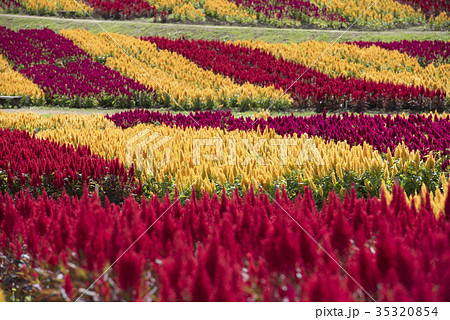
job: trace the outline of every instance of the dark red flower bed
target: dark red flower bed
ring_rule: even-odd
[[[153,101],[154,95],[152,89],[139,83],[133,79],[122,76],[119,72],[91,59],[90,55],[69,40],[49,29],[39,30],[35,29],[14,31],[0,26],[0,52],[13,64],[14,68],[40,86],[46,95],[47,102],[62,105],[81,107],[81,101],[77,103],[77,98],[91,98],[88,106],[94,106],[99,104],[110,107],[114,101],[119,101],[125,105],[130,107],[130,102],[144,99],[145,103]]]
[[[406,4],[416,9],[420,9],[427,17],[432,16],[437,16],[442,12],[446,12],[448,15],[450,12],[450,2],[447,0],[397,0],[398,2]]]
[[[255,11],[261,20],[265,20],[262,18],[271,18],[281,20],[285,18],[289,18],[294,20],[310,22],[308,18],[313,18],[325,21],[336,21],[344,23],[346,22],[345,18],[336,13],[329,13],[326,8],[320,8],[316,5],[308,1],[290,0],[279,0],[275,1],[271,0],[233,0],[237,5],[249,8]]]
[[[3,252],[11,251],[18,257],[25,253],[31,257],[33,266],[50,270],[69,270],[64,285],[68,298],[74,299],[99,276],[107,265],[113,262],[131,246],[130,250],[121,257],[108,274],[108,280],[100,279],[81,300],[114,300],[211,301],[373,301],[448,301],[450,281],[450,199],[446,199],[445,211],[436,219],[428,200],[418,209],[408,205],[401,189],[396,187],[390,205],[384,198],[358,199],[354,193],[341,201],[333,192],[319,213],[308,189],[292,203],[284,193],[277,195],[274,203],[263,193],[256,195],[250,190],[242,199],[236,195],[210,198],[207,192],[197,201],[195,195],[182,206],[178,203],[171,204],[169,199],[143,201],[140,205],[132,199],[126,200],[122,208],[107,203],[102,207],[96,197],[85,196],[80,200],[66,196],[56,200],[44,196],[35,201],[26,194],[19,195],[14,201],[10,196],[0,196],[0,247]],[[88,271],[89,276],[79,271],[79,266]],[[337,263],[354,278],[349,277]]]
[[[257,49],[253,49],[219,41],[177,39],[173,40],[160,37],[148,37],[143,39],[154,43],[160,48],[179,53],[197,64],[201,67],[229,77],[241,84],[247,82],[262,86],[273,85],[284,90],[289,89],[288,93],[294,98],[296,106],[302,108],[314,107],[320,109],[326,108],[330,110],[338,108],[346,108],[358,110],[379,108],[384,109],[399,109],[404,108],[418,110],[442,109],[445,103],[444,99],[446,94],[439,89],[435,91],[422,87],[373,82],[360,79],[343,77],[331,78],[325,74],[308,68],[300,64],[282,59],[278,59],[273,55]]]
[[[0,8],[2,8],[8,10],[16,10],[20,8],[21,6],[20,2],[16,0],[0,0]]]
[[[147,1],[143,0],[119,0],[121,1],[113,0],[84,0],[87,4],[94,8],[94,13],[98,14],[105,18],[122,19],[131,19],[139,17],[153,17],[157,12],[156,7],[150,5]]]

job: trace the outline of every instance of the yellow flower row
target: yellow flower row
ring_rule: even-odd
[[[10,65],[2,55],[0,55],[0,95],[27,95],[31,98],[43,98],[44,94],[37,84],[34,83],[30,80],[18,72],[12,69]]]
[[[175,53],[158,49],[155,44],[132,37],[119,34],[111,34],[112,39],[105,33],[94,34],[84,30],[64,30],[60,33],[65,37],[71,39],[78,45],[95,57],[105,59],[107,66],[118,71],[122,74],[154,88],[160,97],[164,97],[165,92],[169,93],[180,105],[191,105],[200,99],[204,102],[211,101],[219,102],[233,98],[240,102],[247,99],[274,100],[282,96],[283,91],[280,89],[276,90],[273,86],[261,87],[246,83],[242,85],[237,84],[230,78],[202,69],[189,60]],[[290,97],[285,95],[282,99],[290,101]],[[123,50],[124,50],[134,58],[129,57]]]
[[[399,146],[392,155],[388,154],[387,160],[383,160],[380,154],[369,145],[351,147],[345,142],[327,142],[317,137],[310,139],[304,135],[285,139],[271,130],[267,130],[262,133],[239,131],[225,132],[220,129],[205,128],[198,130],[191,128],[184,129],[142,124],[132,128],[122,130],[100,116],[79,116],[73,115],[53,116],[48,119],[37,115],[28,114],[12,114],[0,113],[0,125],[4,127],[25,128],[32,131],[34,127],[39,129],[37,137],[48,138],[63,143],[69,143],[75,146],[89,145],[93,152],[107,158],[117,158],[129,165],[133,163],[147,174],[153,173],[157,182],[162,182],[168,177],[174,179],[179,187],[186,187],[195,182],[197,188],[204,188],[208,191],[214,191],[213,179],[222,184],[226,182],[233,183],[240,175],[242,188],[247,189],[251,184],[259,183],[266,187],[272,182],[295,169],[304,173],[298,177],[301,181],[308,182],[315,189],[314,180],[328,175],[335,169],[337,177],[342,178],[342,171],[346,170],[361,174],[369,169],[385,169],[385,180],[389,180],[397,173],[396,169],[390,171],[394,159],[399,159],[399,168],[419,164],[420,158],[418,153],[410,153],[405,146]],[[148,149],[141,150],[139,144],[144,141]],[[151,152],[152,146],[157,146],[158,141],[163,145]],[[430,157],[430,167],[434,158]],[[140,138],[133,141],[140,134]]]
[[[202,11],[201,9],[197,9],[191,4],[193,3],[186,3],[188,4],[184,4],[181,6],[175,6],[173,9],[172,14],[173,12],[175,18],[179,20],[185,21],[186,19],[192,21],[202,21],[205,19],[205,15]]]
[[[425,16],[420,12],[418,12],[408,5],[392,0],[378,0],[376,3],[372,0],[312,0],[312,2],[322,8],[326,7],[329,12],[338,13],[345,18],[351,23],[357,21],[356,24],[372,27],[390,27],[400,22],[402,23],[419,22],[423,23],[426,22]]]
[[[62,143],[68,143],[75,146],[88,145],[93,152],[108,159],[117,157],[128,165],[132,163],[150,176],[154,176],[157,182],[163,182],[167,177],[172,178],[180,189],[194,184],[196,188],[212,192],[216,189],[215,183],[233,183],[239,180],[244,191],[252,185],[261,184],[265,189],[274,181],[295,169],[302,173],[298,178],[320,192],[322,187],[314,185],[314,180],[331,174],[333,180],[342,179],[344,169],[359,174],[371,169],[384,169],[384,181],[392,179],[400,169],[420,165],[420,156],[418,152],[411,152],[403,145],[398,146],[393,153],[389,151],[385,160],[372,146],[367,144],[351,147],[345,142],[326,142],[320,138],[308,138],[306,135],[284,139],[273,131],[255,132],[236,131],[226,132],[220,129],[205,128],[198,130],[191,128],[184,129],[141,124],[133,128],[122,130],[101,115],[56,115],[48,118],[32,113],[8,113],[0,112],[0,127],[7,128],[26,129],[37,133],[37,137],[46,138]],[[431,204],[437,215],[444,207],[448,184],[444,176],[441,176],[444,192],[437,191],[431,195]],[[434,157],[430,155],[424,166],[430,169],[435,165]],[[421,205],[419,195],[410,196],[409,202],[414,198],[416,205]],[[391,194],[386,192],[388,202]],[[266,114],[257,114],[263,118]]]
[[[431,15],[428,22],[431,27],[431,28],[435,29],[448,30],[450,27],[450,15],[443,11],[437,16],[436,17],[432,16]]]
[[[368,145],[350,148],[345,142],[327,143],[319,138],[309,139],[305,136],[285,140],[288,147],[285,166],[280,163],[280,153],[282,137],[269,130],[261,134],[240,131],[224,132],[219,129],[208,129],[196,130],[192,128],[176,129],[165,126],[140,125],[124,130],[118,129],[105,130],[97,129],[73,129],[68,127],[40,131],[37,136],[75,145],[90,145],[92,151],[107,158],[117,157],[129,165],[133,162],[137,167],[141,166],[145,174],[153,173],[157,182],[162,182],[168,177],[174,179],[178,186],[187,187],[194,183],[197,188],[204,188],[209,192],[214,191],[213,177],[221,184],[228,182],[233,183],[241,176],[241,185],[245,190],[252,184],[258,183],[266,187],[286,173],[298,168],[297,164],[303,167],[305,182],[328,175],[330,168],[346,169],[360,174],[370,168],[383,166],[382,157]],[[127,152],[127,141],[148,128],[147,137],[155,133],[172,140],[166,142],[170,150],[170,159],[167,164],[161,166],[157,164],[165,159],[167,148],[156,149],[151,161],[151,153],[147,151],[141,153],[134,147]],[[209,155],[210,162],[204,157],[196,158],[194,149],[204,155]],[[251,157],[253,150],[262,157]],[[325,164],[315,165],[313,159]],[[237,156],[232,159],[233,151]],[[203,144],[209,145],[202,148]],[[220,152],[216,153],[218,147]]]
[[[330,47],[330,43],[312,40],[304,42],[287,44],[276,44],[259,41],[237,41],[233,43],[252,48],[257,48],[273,54],[284,59],[294,61],[307,66],[313,65],[314,69],[325,73],[333,77],[348,76],[379,82],[388,82],[396,84],[423,86],[434,90],[439,89],[450,94],[450,64],[442,64],[437,67],[431,64],[424,68],[418,63],[417,59],[395,50],[388,50],[375,46],[364,48],[349,44],[337,43]]]
[[[248,12],[240,6],[238,7],[235,3],[224,0],[206,0],[204,6],[205,13],[211,16],[220,20],[224,20],[229,22],[252,23],[257,20],[257,16]]]
[[[183,21],[187,19],[193,21],[200,20],[204,20],[205,14],[217,19],[232,22],[251,23],[255,22],[257,18],[256,15],[250,13],[242,7],[238,7],[235,3],[225,0],[149,0],[150,4],[155,5],[159,11],[165,10],[174,14],[175,18]]]
[[[5,128],[11,128],[33,132],[51,129],[62,128],[70,128],[82,130],[82,129],[91,128],[103,130],[108,129],[113,129],[117,128],[115,124],[100,114],[86,115],[79,115],[77,116],[70,114],[61,115],[61,114],[49,116],[48,118],[36,113],[30,112],[6,113],[0,111],[0,127]]]
[[[84,14],[86,10],[89,14],[93,14],[93,8],[81,1],[78,1],[79,5],[74,1],[72,0],[20,0],[21,4],[28,10],[32,12],[41,13],[39,12],[56,13],[58,10],[73,11],[80,14]]]
[[[170,12],[176,7],[180,7],[184,5],[185,4],[193,2],[194,1],[186,0],[149,0],[148,2],[152,5],[156,6],[156,8],[160,11],[165,10]]]

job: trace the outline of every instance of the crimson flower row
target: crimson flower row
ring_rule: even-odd
[[[232,1],[238,5],[252,9],[259,15],[261,15],[260,19],[267,18],[274,18],[278,20],[281,20],[285,18],[289,18],[300,21],[307,21],[308,23],[307,17],[318,19],[325,21],[336,21],[345,23],[346,19],[338,14],[336,13],[329,13],[326,8],[320,8],[316,5],[308,1],[288,0],[270,1],[272,0],[234,0]]]
[[[435,91],[428,88],[387,83],[379,83],[361,79],[341,77],[332,78],[325,74],[294,62],[276,58],[275,56],[257,49],[246,48],[234,44],[217,41],[178,39],[174,40],[161,37],[148,37],[143,39],[156,44],[159,48],[179,53],[197,64],[201,67],[232,78],[238,83],[248,82],[262,86],[272,85],[285,90],[293,97],[297,106],[303,108],[308,107],[333,109],[343,107],[354,109],[378,108],[389,109],[407,108],[412,109],[429,109],[444,108],[446,93],[439,89]]]
[[[2,8],[8,10],[15,10],[21,7],[21,5],[19,1],[15,0],[0,0],[0,8]]]
[[[139,193],[140,187],[136,185],[133,166],[127,171],[118,159],[106,160],[92,153],[88,147],[81,147],[75,148],[69,145],[60,145],[55,142],[35,138],[25,131],[5,129],[0,129],[0,191],[13,195],[28,187],[36,195],[41,194],[44,189],[53,196],[60,196],[64,191],[72,195],[81,195],[83,183],[88,183],[92,189],[96,186],[98,192],[108,197],[110,201],[117,202],[123,201],[123,197],[131,193]]]
[[[446,0],[396,0],[398,1],[405,4],[409,5],[414,8],[416,9],[420,9],[426,16],[438,16],[441,12],[445,12],[450,15],[450,3]]]
[[[45,195],[34,201],[27,193],[16,196],[15,202],[10,196],[0,196],[0,247],[3,253],[11,249],[16,257],[26,254],[32,257],[34,267],[53,269],[62,264],[67,272],[64,283],[64,289],[68,298],[75,299],[87,284],[96,279],[108,265],[120,257],[109,276],[113,281],[100,281],[91,289],[100,300],[118,299],[176,301],[369,301],[446,301],[450,299],[448,288],[450,281],[450,199],[437,220],[430,205],[426,202],[418,209],[408,203],[400,187],[394,187],[391,204],[383,198],[358,199],[354,191],[342,201],[333,192],[321,211],[317,211],[310,189],[292,203],[284,192],[277,194],[274,203],[263,192],[256,194],[251,190],[241,198],[235,194],[228,198],[223,194],[221,199],[204,193],[200,200],[196,200],[195,192],[183,207],[179,202],[171,203],[167,197],[160,201],[156,198],[138,203],[132,199],[126,200],[122,208],[108,202],[102,207],[97,198],[86,195],[80,200],[64,196],[57,200],[50,199]],[[86,280],[77,270],[81,267],[88,270],[91,279]],[[344,274],[337,263],[351,275],[353,279]]]
[[[94,13],[98,14],[105,18],[122,19],[131,19],[139,17],[153,17],[157,12],[156,7],[151,5],[147,1],[143,0],[123,0],[119,1],[109,0],[84,0],[87,4],[94,8]]]
[[[379,41],[375,42],[367,42],[363,41],[349,42],[349,44],[354,44],[362,48],[364,47],[377,46],[389,50],[396,50],[400,52],[408,54],[409,56],[417,58],[422,65],[427,65],[431,63],[447,63],[450,58],[450,42],[439,40],[428,41],[408,40],[400,40],[402,41],[384,42]]]
[[[137,100],[138,93],[144,96],[146,101],[152,101],[154,96],[152,89],[147,87],[132,79],[122,76],[118,71],[112,70],[106,66],[92,60],[89,54],[74,44],[72,40],[67,39],[51,30],[47,29],[39,30],[24,30],[14,31],[0,26],[0,51],[14,66],[15,70],[19,71],[40,86],[46,94],[49,102],[60,103],[76,103],[73,97],[92,97],[98,101],[94,103],[109,104],[117,97],[127,104],[131,101]]]
[[[181,128],[190,127],[198,128],[203,127],[223,128],[229,131],[236,130],[244,131],[274,129],[279,135],[305,134],[322,137],[326,140],[346,141],[351,145],[361,145],[365,142],[370,144],[376,149],[383,153],[387,152],[388,148],[392,151],[401,143],[405,143],[410,150],[419,151],[423,156],[427,156],[431,151],[445,155],[449,155],[448,141],[450,141],[450,117],[432,117],[418,114],[411,115],[407,118],[401,116],[363,115],[348,114],[330,115],[325,113],[306,117],[289,115],[264,118],[236,117],[230,112],[212,112],[208,111],[191,113],[189,115],[165,113],[139,109],[105,116],[121,128],[128,128],[141,123],[158,123],[170,126],[176,126]]]

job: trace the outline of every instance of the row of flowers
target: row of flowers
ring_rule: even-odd
[[[406,40],[400,40],[402,41],[388,42],[380,42],[382,41],[373,42],[357,41],[348,44],[354,44],[362,48],[377,46],[389,50],[396,50],[400,52],[405,53],[412,57],[416,58],[423,67],[431,63],[440,64],[446,64],[450,63],[450,42],[439,40],[430,41]]]
[[[423,2],[420,0],[407,0],[403,1],[387,0],[374,2],[370,0],[361,0],[356,2],[349,0],[311,0],[321,8],[327,8],[328,12],[338,14],[346,19],[350,23],[354,23],[358,25],[366,26],[371,28],[382,29],[391,28],[400,25],[406,26],[427,24],[434,29],[448,30],[449,26],[449,21],[448,12],[443,11],[438,15],[434,16],[432,15],[427,17],[422,11],[415,9],[418,5],[410,6],[411,2]]]
[[[202,1],[180,0],[156,0],[154,2],[157,7],[161,9],[168,10],[168,12],[173,13],[173,17],[177,20],[184,21],[188,20],[191,21],[202,21],[206,20],[206,16],[231,23],[257,24],[257,15],[239,6],[232,2],[225,0],[208,0]]]
[[[232,44],[260,50],[286,60],[309,66],[318,71],[323,72],[332,77],[353,77],[370,81],[418,86],[450,93],[450,84],[447,80],[450,76],[450,64],[441,63],[437,65],[430,64],[423,67],[416,58],[395,50],[388,50],[379,46],[360,47],[355,44],[336,43],[330,48],[330,43],[319,41],[307,41],[294,44],[267,43],[262,41],[236,41]],[[438,48],[425,42],[424,46],[430,53],[441,54]]]
[[[119,113],[105,116],[123,129],[142,124],[162,124],[173,127],[185,128],[190,127],[198,129],[205,127],[224,129],[231,131],[237,130],[246,131],[258,131],[273,130],[281,136],[291,136],[295,134],[299,136],[306,134],[311,137],[317,136],[329,141],[345,141],[351,146],[369,144],[382,153],[387,153],[388,149],[393,150],[400,144],[404,143],[410,151],[419,151],[423,158],[432,152],[446,156],[450,155],[448,144],[450,137],[450,116],[446,115],[439,116],[433,115],[386,116],[380,115],[358,115],[350,114],[330,115],[325,113],[306,117],[290,115],[272,117],[268,115],[253,117],[236,117],[230,112],[197,112],[186,115],[182,114],[163,113],[155,111],[138,109]]]
[[[78,4],[70,0],[15,0],[9,1],[1,0],[0,7],[8,11],[16,11],[23,10],[32,14],[56,14],[58,10],[70,11],[80,16],[95,13],[105,18],[120,19],[131,19],[139,17],[158,17],[158,11],[161,15],[161,21],[166,21],[168,13],[173,18],[180,20],[201,21],[205,19],[205,15],[232,23],[236,22],[254,25],[257,21],[279,26],[299,26],[303,23],[313,24],[322,27],[346,27],[350,22],[374,28],[391,28],[399,25],[426,24],[435,29],[449,29],[449,6],[445,0],[429,0],[425,1],[411,0],[387,0],[373,4],[370,0],[364,0],[357,3],[347,0],[319,0],[307,1],[285,0],[280,1],[266,0],[132,0],[117,1],[111,0],[87,0]]]
[[[78,1],[78,5],[74,0],[2,0],[0,3],[0,8],[2,8],[8,12],[19,12],[23,11],[30,14],[45,15],[56,15],[59,10],[67,11],[72,12],[77,16],[85,16],[87,12],[87,14],[93,14],[93,8],[82,1]]]
[[[444,13],[450,14],[450,4],[448,1],[444,0],[396,0],[400,2],[407,4],[416,9],[420,9],[421,11],[422,12],[428,16],[439,16],[440,14],[446,12]]]
[[[430,154],[424,155],[417,151],[412,151],[402,144],[383,154],[367,143],[350,145],[345,141],[328,141],[318,136],[308,138],[306,134],[281,135],[261,121],[259,131],[253,131],[249,125],[247,131],[221,128],[206,128],[206,123],[216,121],[213,116],[206,116],[206,121],[199,117],[200,128],[171,126],[163,123],[140,124],[132,128],[121,129],[105,118],[78,116],[52,117],[48,119],[28,113],[18,115],[3,113],[0,118],[1,127],[23,129],[36,133],[37,137],[78,146],[88,146],[92,152],[107,159],[119,158],[122,163],[136,168],[143,184],[143,193],[150,194],[173,193],[175,186],[183,190],[193,185],[196,190],[212,193],[221,189],[245,191],[255,182],[273,191],[277,186],[286,185],[291,196],[295,197],[299,189],[307,185],[312,188],[318,200],[324,197],[334,188],[342,194],[354,184],[358,187],[358,195],[378,195],[384,184],[388,191],[397,180],[407,185],[407,193],[411,196],[420,191],[424,185],[434,192],[433,199],[442,199],[443,183],[448,176],[442,169],[444,158]],[[379,142],[378,149],[387,146]],[[363,135],[364,125],[359,131]],[[282,127],[287,125],[280,120]]]
[[[20,7],[21,6],[19,1],[15,0],[0,0],[0,9],[6,10],[7,12],[12,11],[17,11]]]
[[[233,0],[233,2],[240,6],[249,8],[255,12],[259,20],[265,22],[273,24],[289,24],[290,20],[296,22],[298,26],[303,22],[314,24],[321,24],[325,26],[332,26],[334,27],[345,26],[347,21],[340,14],[328,12],[327,8],[320,8],[312,2],[307,1],[287,0],[276,1],[270,0]]]
[[[307,67],[310,63],[297,64],[293,57],[306,57],[296,53],[298,48],[304,48],[304,44],[286,46],[261,42],[226,42],[201,40],[171,39],[156,37],[142,38],[153,43],[160,48],[181,54],[206,70],[211,70],[218,74],[223,74],[242,84],[247,82],[261,86],[271,86],[288,91],[298,108],[312,107],[321,109],[326,108],[346,107],[350,109],[358,108],[399,108],[422,109],[443,107],[446,94],[443,89],[447,89],[448,84],[445,79],[438,80],[435,91],[423,86],[411,86],[407,85],[408,78],[404,79],[400,73],[398,84],[381,82],[382,78],[374,79],[375,75],[371,74],[371,79],[365,80],[352,77],[344,77],[344,74],[338,74],[333,77]],[[365,72],[370,70],[360,62],[356,64]],[[349,69],[345,60],[339,65]],[[384,72],[396,75],[395,70]],[[312,60],[315,56],[311,54],[306,58]],[[425,72],[424,78],[431,76]],[[417,67],[422,69],[420,65],[416,61]],[[353,51],[362,50],[355,47]],[[356,55],[346,57],[350,59]],[[275,54],[281,55],[278,59]],[[405,54],[402,59],[408,58]],[[332,60],[328,59],[326,65]],[[344,60],[339,56],[338,60]],[[412,72],[407,75],[413,76]]]
[[[44,92],[47,103],[64,105],[71,104],[77,107],[84,105],[113,105],[121,102],[128,106],[135,105],[143,102],[152,103],[154,94],[152,90],[132,79],[123,76],[98,62],[92,60],[90,55],[75,45],[72,41],[61,36],[48,29],[40,30],[20,30],[16,32],[0,26],[1,33],[0,38],[0,49],[16,70],[38,85]],[[15,89],[12,82],[10,91]]]
[[[139,193],[139,187],[135,181],[133,167],[128,172],[118,159],[106,160],[92,153],[87,145],[76,148],[72,146],[35,138],[25,131],[5,129],[0,129],[0,193],[7,193],[13,195],[27,188],[35,196],[42,194],[44,189],[49,195],[55,198],[61,196],[64,192],[70,195],[81,196],[83,184],[89,185],[91,192],[95,190],[103,197],[107,197],[111,202],[120,203],[131,193]]]
[[[180,20],[189,20],[193,21],[204,20],[205,14],[212,17],[229,22],[236,22],[252,24],[259,22],[280,26],[300,26],[304,23],[312,24],[322,27],[344,27],[351,23],[377,28],[390,28],[401,25],[420,24],[428,24],[432,29],[448,29],[448,6],[444,0],[431,0],[427,1],[407,0],[398,1],[388,0],[374,4],[368,0],[357,3],[347,0],[324,0],[304,1],[284,0],[280,1],[266,0],[180,0],[151,0],[149,1],[159,9],[174,14],[174,18]]]
[[[47,117],[32,113],[0,113],[0,249],[2,256],[0,275],[0,287],[6,300],[44,300],[135,301],[372,301],[441,301],[447,299],[450,264],[450,187],[448,174],[439,169],[443,159],[426,153],[430,150],[437,152],[448,138],[450,118],[446,115],[422,115],[375,117],[350,115],[332,116],[325,114],[308,118],[288,116],[271,118],[266,112],[251,118],[235,118],[229,113],[194,113],[188,116],[138,110],[109,117],[97,116],[58,115]],[[148,150],[140,142],[156,135],[173,139],[150,151],[156,140],[147,139]],[[111,265],[111,269],[84,296],[79,295]],[[393,146],[397,141],[409,144],[396,146],[394,154],[376,151]],[[415,146],[415,135],[424,148],[410,152]],[[213,157],[221,143],[224,156]],[[293,172],[299,173],[295,179],[285,179]],[[352,277],[342,275],[340,264]],[[370,140],[374,147],[357,138]],[[418,179],[418,189],[410,188]],[[160,165],[167,155],[170,161]]]
[[[145,85],[153,87],[157,93],[158,102],[166,106],[180,107],[184,109],[215,108],[219,106],[230,107],[243,106],[252,107],[269,107],[272,100],[283,106],[288,106],[292,100],[288,95],[282,97],[283,93],[282,89],[276,89],[273,85],[261,86],[245,83],[239,83],[231,78],[212,71],[203,69],[193,62],[184,57],[166,50],[159,49],[155,44],[129,36],[118,34],[108,34],[102,33],[94,34],[84,30],[62,30],[61,35],[72,40],[78,45],[92,55],[96,60],[104,62],[106,66],[119,71],[122,75],[130,77]],[[114,38],[115,42],[111,40],[110,35]]]
[[[48,15],[56,15],[61,10],[67,12],[72,13],[76,16],[83,16],[95,14],[105,18],[120,19],[131,19],[141,17],[154,17],[157,12],[156,7],[150,5],[148,1],[142,0],[123,0],[119,1],[109,0],[86,0],[82,1],[64,0],[20,0],[16,1],[2,0],[0,3],[0,7],[7,11],[19,12],[24,11],[29,14]]]
[[[346,21],[337,14],[328,14],[326,9],[320,9],[316,5],[306,1],[301,1],[283,0],[282,2],[266,1],[255,1],[199,0],[151,0],[150,2],[160,9],[166,10],[170,13],[174,12],[174,18],[181,20],[189,19],[190,21],[203,20],[205,15],[231,23],[236,22],[250,24],[254,24],[258,21],[271,24],[280,25],[299,25],[304,22],[319,24],[326,26],[340,26]],[[196,18],[193,14],[195,10],[202,12],[203,16]],[[180,8],[185,8],[184,15],[179,15]]]
[[[236,3],[230,1],[222,0],[206,0],[204,6],[203,6],[206,14],[211,16],[220,20],[224,20],[228,22],[237,22],[245,24],[255,24],[257,19],[257,15],[246,10],[241,6],[236,5]]]
[[[83,0],[93,8],[93,12],[105,18],[120,19],[131,19],[141,17],[152,17],[156,16],[157,12],[156,7],[149,4],[149,2],[145,0],[122,0],[118,1],[110,0]]]
[[[14,70],[13,69],[6,59],[5,60],[1,54],[0,57],[0,93],[4,95],[12,96],[21,95],[19,94],[27,95],[36,99],[44,98],[44,92],[40,89],[38,85],[34,83],[20,73]]]
[[[219,107],[239,107],[244,110],[256,107],[284,108],[294,106],[298,108],[334,109],[339,108],[358,110],[379,108],[388,109],[438,110],[446,107],[449,90],[450,64],[445,63],[448,58],[448,45],[444,42],[421,42],[336,44],[328,51],[329,43],[314,41],[295,44],[273,44],[260,41],[246,41],[226,42],[199,40],[171,39],[155,37],[137,39],[133,37],[116,34],[111,35],[119,46],[106,34],[93,34],[83,30],[63,30],[59,36],[49,29],[13,31],[1,26],[0,50],[13,67],[40,86],[50,100],[57,104],[65,105],[70,102],[66,97],[81,97],[73,102],[76,106],[119,104],[126,106],[147,106],[157,103],[164,106],[181,107],[185,109],[211,109]],[[150,88],[155,89],[157,102],[153,99]],[[17,91],[12,82],[9,91]],[[116,102],[109,97],[120,97]],[[428,64],[423,61],[435,61]]]
[[[13,279],[0,282],[7,299],[21,299],[70,301],[79,298],[83,301],[326,301],[447,301],[450,276],[449,234],[450,230],[450,200],[437,218],[426,203],[418,208],[408,203],[401,188],[395,187],[390,202],[385,195],[380,198],[358,199],[353,191],[341,201],[333,191],[320,212],[316,207],[309,188],[294,201],[290,201],[285,192],[278,192],[273,200],[262,191],[256,194],[251,190],[241,197],[235,194],[230,197],[204,194],[199,196],[193,192],[184,205],[168,198],[143,200],[140,204],[133,199],[126,200],[122,207],[106,202],[103,207],[95,194],[89,196],[86,189],[81,201],[66,195],[54,201],[45,194],[35,201],[26,191],[14,198],[0,194],[0,246],[3,262],[9,268],[0,268],[0,279]],[[90,288],[88,294],[79,295],[110,266],[110,271]],[[111,265],[119,257],[117,264]]]

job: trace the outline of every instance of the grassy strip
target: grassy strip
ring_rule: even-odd
[[[130,21],[98,20],[106,31],[135,36],[161,36],[171,38],[178,38],[184,36],[189,39],[196,39],[243,40],[248,40],[252,39],[275,43],[279,42],[284,43],[304,41],[310,39],[332,42],[342,34],[345,30],[336,30],[290,29],[255,27],[223,26],[184,24],[171,24],[153,23],[153,19],[137,19]],[[65,19],[48,17],[9,15],[0,15],[0,24],[14,30],[25,28],[42,28],[46,27],[54,30],[82,28],[94,33],[103,31],[92,19]],[[357,31],[353,27],[340,38],[338,42],[353,41],[387,41],[410,40],[450,40],[449,32],[425,31],[424,27],[415,27],[407,29],[396,29],[388,31]]]

